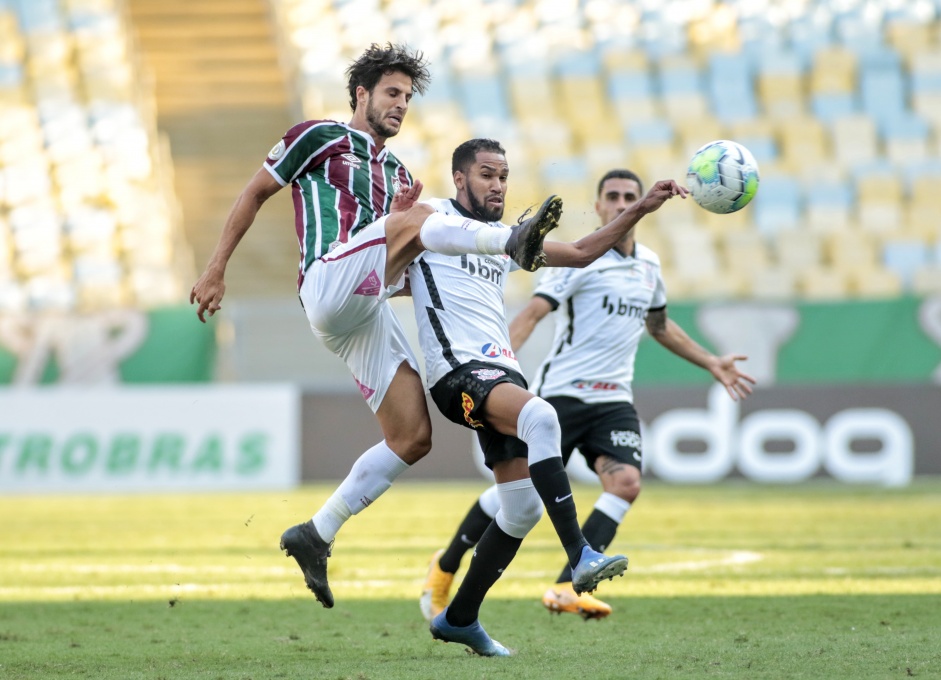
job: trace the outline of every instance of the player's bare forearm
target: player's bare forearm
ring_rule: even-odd
[[[672,180],[661,180],[655,184],[645,196],[622,212],[613,220],[603,227],[577,241],[569,243],[545,242],[544,249],[548,266],[582,268],[587,266],[609,251],[625,237],[644,216],[659,209],[666,201],[675,196],[686,197],[689,191]]]
[[[543,298],[538,296],[531,299],[525,308],[519,312],[509,325],[511,345],[514,352],[518,352],[531,335],[536,326],[552,309],[551,305]]]
[[[718,358],[694,341],[680,326],[667,316],[666,310],[649,311],[646,322],[647,330],[656,341],[672,353],[703,369],[710,370],[710,362]]]
[[[239,242],[251,226],[260,208],[268,198],[282,187],[264,169],[260,169],[237,198],[223,228],[219,241],[210,258],[205,270],[191,290],[190,303],[198,303],[197,316],[204,323],[207,312],[210,317],[221,308],[221,301],[225,293],[224,275],[227,264]]]
[[[755,378],[739,370],[735,362],[747,360],[747,356],[731,354],[722,356],[716,356],[698,344],[677,324],[666,317],[666,309],[648,313],[647,327],[652,336],[667,349],[678,356],[710,372],[716,380],[723,385],[733,400],[745,399],[752,391],[752,386],[756,384]]]

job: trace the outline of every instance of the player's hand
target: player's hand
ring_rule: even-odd
[[[689,192],[686,188],[678,184],[673,180],[661,180],[654,184],[647,193],[641,200],[645,213],[653,212],[660,208],[666,201],[676,196],[685,199]]]
[[[415,180],[411,186],[402,188],[393,195],[389,213],[402,212],[411,208],[418,200],[423,188],[423,185],[420,180]]]
[[[222,276],[212,273],[207,270],[199,279],[193,287],[190,296],[190,304],[198,303],[197,315],[201,322],[205,323],[207,314],[211,318],[221,307],[221,301],[225,293],[225,284]]]
[[[710,367],[710,371],[717,381],[723,384],[732,399],[736,401],[746,399],[752,392],[752,386],[757,382],[755,378],[739,370],[736,365],[737,361],[747,361],[747,355],[730,355],[718,357],[714,365]]]

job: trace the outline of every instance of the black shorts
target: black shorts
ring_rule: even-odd
[[[440,379],[430,390],[432,398],[441,413],[451,421],[475,430],[488,468],[492,469],[497,462],[528,456],[527,446],[517,438],[494,431],[483,415],[483,406],[492,389],[500,383],[511,383],[527,390],[528,385],[524,377],[519,373],[498,364],[479,361],[471,361],[456,368]]]
[[[628,402],[616,402],[588,404],[571,397],[547,397],[546,401],[552,405],[558,414],[562,433],[562,453],[564,464],[568,463],[574,448],[578,448],[591,469],[595,471],[595,462],[599,456],[604,455],[640,469],[642,465],[642,445],[639,420],[634,406]]]

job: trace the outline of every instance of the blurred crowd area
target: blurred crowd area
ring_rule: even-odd
[[[641,223],[637,238],[660,254],[671,299],[841,300],[941,293],[941,0],[461,0],[200,0],[191,11],[215,5],[230,18],[262,3],[296,117],[350,119],[345,66],[372,42],[404,42],[426,53],[434,76],[427,94],[416,98],[402,131],[389,145],[433,195],[451,195],[450,158],[454,146],[472,136],[488,136],[504,143],[511,169],[507,222],[550,192],[563,196],[567,206],[559,238],[573,239],[598,225],[593,208],[597,180],[608,168],[630,167],[649,183],[670,176],[682,182],[691,153],[708,141],[724,138],[740,141],[756,155],[762,176],[758,196],[750,206],[733,215],[711,215],[691,202],[674,201]],[[173,152],[161,140],[160,108],[134,36],[142,27],[129,19],[126,5],[147,4],[140,0],[0,0],[0,310],[150,305],[183,300],[193,272],[192,239],[188,242],[173,190]],[[533,277],[510,277],[509,299],[528,296]],[[181,0],[165,0],[161,4],[189,11]]]

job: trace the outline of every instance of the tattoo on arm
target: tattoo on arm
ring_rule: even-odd
[[[649,311],[647,315],[646,322],[647,328],[651,335],[658,335],[666,331],[666,327],[667,315],[665,310],[658,310],[656,311]]]

